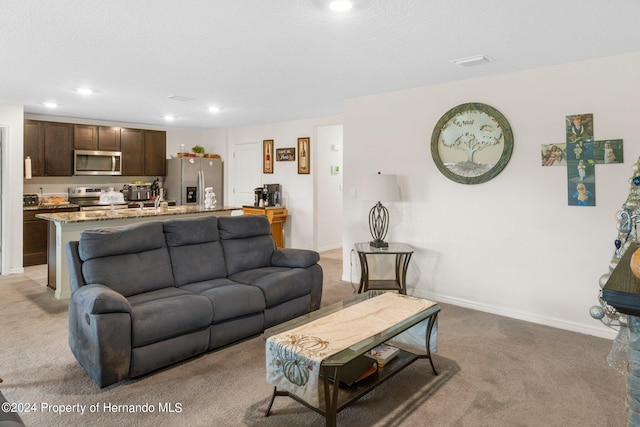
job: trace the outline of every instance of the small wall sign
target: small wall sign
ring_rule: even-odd
[[[276,149],[276,161],[295,161],[295,147],[290,147],[292,148],[286,148]]]

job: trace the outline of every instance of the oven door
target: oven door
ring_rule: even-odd
[[[122,175],[122,160],[121,162],[122,152],[107,151],[74,150],[74,175]]]

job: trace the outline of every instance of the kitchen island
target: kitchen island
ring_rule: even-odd
[[[178,216],[194,217],[211,215],[218,216],[231,216],[233,211],[241,212],[241,208],[229,207],[223,207],[212,209],[206,209],[195,206],[171,206],[164,209],[148,208],[69,212],[39,214],[35,217],[49,221],[48,274],[48,287],[54,290],[54,294],[57,299],[67,299],[71,294],[65,246],[67,242],[79,240],[80,234],[84,230],[107,227],[123,226],[139,222],[160,221],[174,219]]]

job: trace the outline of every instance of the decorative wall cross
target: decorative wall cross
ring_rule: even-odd
[[[593,113],[565,116],[566,130],[566,142],[562,144],[552,144],[542,145],[542,166],[566,166],[567,172],[568,204],[575,206],[596,206],[595,164],[623,163],[623,139],[594,141]]]

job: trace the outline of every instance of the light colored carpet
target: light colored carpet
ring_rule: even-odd
[[[359,401],[338,414],[338,425],[354,426],[626,426],[626,378],[605,363],[611,345],[610,341],[448,305],[442,304],[439,320],[439,352],[433,359],[441,374],[434,377],[426,360],[418,361]],[[28,426],[178,426],[320,426],[325,424],[321,416],[286,397],[277,397],[270,417],[263,417],[273,388],[265,382],[264,338],[257,337],[138,379],[99,389],[77,363],[68,348],[66,302],[57,301],[41,284],[22,274],[0,278],[0,375],[4,380],[0,388],[10,402],[35,404],[35,411],[21,415]],[[324,305],[346,298],[352,293],[351,284],[340,281],[341,261],[324,257],[321,262],[325,272]],[[54,405],[87,405],[85,414],[52,412]],[[110,405],[145,405],[155,411],[114,412]],[[160,404],[177,411],[160,413]],[[98,410],[88,414],[91,404]]]

